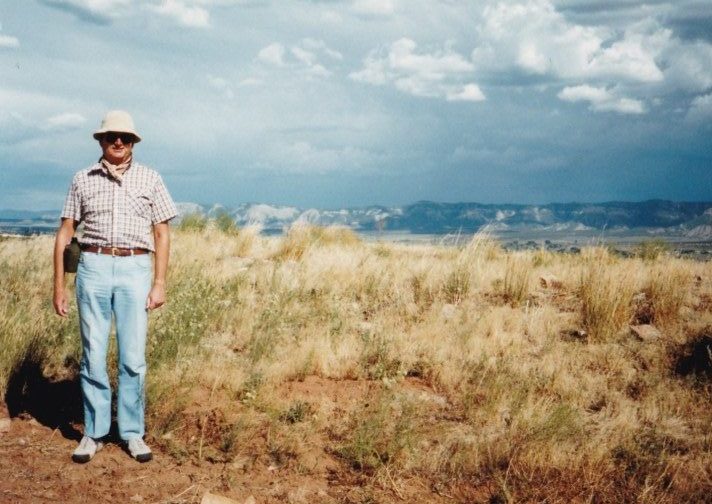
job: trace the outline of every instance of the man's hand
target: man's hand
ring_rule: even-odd
[[[53,304],[56,314],[62,317],[66,317],[68,313],[68,299],[65,288],[63,256],[65,248],[70,242],[78,226],[78,222],[72,219],[66,218],[62,218],[55,240],[53,259],[54,275]]]
[[[165,286],[161,284],[154,283],[149,293],[146,304],[146,310],[152,310],[161,307],[166,301],[166,295]]]
[[[62,317],[66,318],[69,310],[68,299],[65,289],[55,289],[53,299],[53,303],[56,314]]]
[[[165,303],[166,299],[165,282],[168,262],[170,242],[169,237],[169,226],[167,221],[155,224],[153,228],[155,248],[154,273],[153,285],[149,294],[146,304],[146,310],[152,310],[161,306]]]

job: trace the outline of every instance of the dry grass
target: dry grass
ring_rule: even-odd
[[[712,336],[712,263],[697,263],[663,256],[620,259],[595,246],[577,255],[557,255],[545,252],[507,253],[487,237],[477,237],[463,248],[362,243],[350,230],[294,227],[282,238],[264,238],[254,229],[220,231],[209,227],[175,233],[168,305],[152,316],[149,346],[148,416],[151,439],[178,459],[221,462],[249,459],[313,478],[327,460],[342,484],[364,485],[395,502],[402,498],[425,502],[446,495],[459,502],[704,502],[712,485],[712,435],[711,364],[704,351]],[[50,313],[50,238],[0,242],[0,385],[4,388],[28,352],[35,352],[47,376],[64,373],[64,363],[77,357],[76,316],[62,322]],[[631,336],[628,325],[643,322],[655,324],[663,332],[660,339],[642,342]],[[557,286],[541,287],[539,277],[556,275]],[[298,385],[307,388],[302,396],[291,390]]]

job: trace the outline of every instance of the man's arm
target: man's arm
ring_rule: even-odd
[[[158,223],[153,226],[155,254],[154,269],[154,277],[153,284],[146,303],[146,308],[150,310],[160,307],[166,302],[166,278],[170,249],[169,225],[167,221]]]
[[[54,285],[53,304],[56,313],[62,317],[66,317],[68,313],[68,300],[65,285],[64,274],[65,276],[63,255],[65,247],[69,244],[79,223],[73,219],[63,218],[56,235],[53,259],[54,269]]]

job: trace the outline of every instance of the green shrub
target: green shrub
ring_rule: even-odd
[[[205,230],[207,226],[208,221],[206,217],[200,213],[196,212],[194,213],[186,214],[180,221],[177,228],[179,231],[188,232],[201,232]]]
[[[221,210],[214,218],[214,222],[217,229],[224,233],[228,235],[236,235],[238,232],[238,228],[234,220],[227,211]]]
[[[653,261],[658,259],[662,255],[668,253],[670,246],[664,239],[658,238],[643,241],[636,246],[634,250],[635,255],[640,258],[647,261]]]

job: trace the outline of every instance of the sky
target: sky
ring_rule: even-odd
[[[60,209],[73,173],[97,161],[101,151],[92,136],[107,109],[129,110],[143,139],[134,149],[135,159],[159,171],[176,201],[232,206],[250,202],[322,208],[409,204],[418,201],[545,204],[552,202],[637,201],[656,198],[684,201],[712,201],[712,0],[597,0],[161,0],[0,0],[0,209]]]

